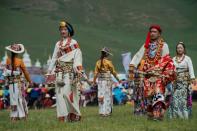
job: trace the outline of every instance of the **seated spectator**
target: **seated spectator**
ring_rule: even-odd
[[[49,94],[47,94],[46,93],[45,98],[43,102],[43,107],[46,108],[50,108],[53,104],[52,100],[51,99]]]

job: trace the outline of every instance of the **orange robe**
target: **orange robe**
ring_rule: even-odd
[[[18,66],[21,70],[21,73],[22,71],[25,77],[28,82],[32,82],[31,81],[28,71],[27,73],[27,70],[24,63],[22,59],[15,57],[14,60],[14,68],[16,69]],[[11,60],[9,57],[6,62],[6,65],[11,65]]]

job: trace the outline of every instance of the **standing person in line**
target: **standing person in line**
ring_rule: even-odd
[[[52,58],[51,62],[48,69],[48,74],[55,74],[56,78],[55,80],[56,90],[55,88],[56,96],[57,116],[60,122],[61,121],[67,121],[69,122],[80,121],[81,117],[81,113],[79,107],[79,95],[78,86],[81,76],[83,76],[82,57],[82,53],[79,47],[79,43],[71,37],[74,35],[74,30],[72,26],[72,25],[65,21],[61,21],[59,27],[61,38],[55,45],[55,47]]]
[[[7,83],[9,87],[10,95],[10,101],[11,111],[10,113],[11,121],[14,121],[22,119],[26,119],[28,114],[28,110],[26,101],[22,91],[23,89],[22,76],[24,75],[26,79],[29,83],[32,83],[30,79],[29,73],[27,71],[23,61],[21,58],[19,58],[18,54],[20,54],[24,52],[24,46],[21,44],[13,44],[11,45],[6,47],[6,51],[7,50],[11,52],[11,57],[9,58],[8,56],[6,63],[6,67],[4,71],[4,75],[6,79]]]
[[[111,74],[120,82],[119,78],[118,77],[116,72],[112,63],[108,58],[109,55],[112,55],[107,47],[104,47],[101,51],[101,56],[99,60],[96,63],[94,75],[94,77],[93,82],[95,86],[96,84],[96,80],[98,77],[98,93],[99,111],[99,115],[104,116],[102,117],[110,116],[112,112],[113,101],[112,100],[112,83]]]
[[[130,80],[134,80],[135,79],[134,75],[136,71],[135,72],[135,68],[139,68],[139,64],[141,69],[136,72],[140,72],[143,76],[143,93],[139,94],[143,96],[143,100],[140,100],[140,102],[144,102],[139,104],[139,109],[137,108],[133,109],[136,111],[142,111],[145,109],[149,119],[158,120],[162,120],[166,109],[167,109],[165,99],[164,97],[166,85],[167,85],[173,81],[174,81],[175,77],[175,67],[169,53],[169,49],[167,44],[164,40],[161,35],[162,34],[162,30],[160,26],[158,25],[152,25],[149,29],[145,43],[135,55],[130,63]]]
[[[174,64],[176,68],[177,77],[175,82],[174,82],[172,102],[172,111],[170,117],[173,118],[179,118],[188,119],[190,113],[191,116],[191,114],[192,98],[191,100],[192,92],[191,83],[193,83],[195,82],[195,78],[193,66],[192,61],[190,57],[186,55],[186,48],[184,43],[183,42],[179,42],[176,47],[176,55],[173,59]]]

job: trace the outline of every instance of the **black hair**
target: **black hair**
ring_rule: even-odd
[[[69,33],[69,34],[71,37],[74,36],[74,32],[75,34],[73,27],[70,23],[66,22],[66,27]],[[61,27],[59,27],[59,30],[61,30]]]
[[[103,51],[101,51],[101,56],[100,59],[101,61],[100,70],[103,66],[103,60],[104,58],[109,56],[109,54]]]
[[[14,67],[15,69],[14,64],[14,58],[16,57],[16,53],[11,52],[11,72],[12,70],[11,74],[13,75]]]
[[[178,46],[178,45],[182,45],[184,49],[184,54],[186,54],[186,47],[184,43],[180,42],[178,44],[177,42],[176,49],[176,54],[178,54],[177,50]]]

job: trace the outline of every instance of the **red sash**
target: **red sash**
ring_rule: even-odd
[[[68,53],[80,47],[79,46],[76,42],[76,44],[70,46],[64,49],[65,53]]]

